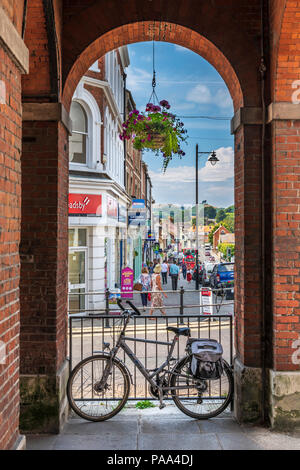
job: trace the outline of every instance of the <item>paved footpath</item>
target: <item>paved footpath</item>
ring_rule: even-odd
[[[116,416],[110,420],[100,423],[88,422],[79,418],[71,418],[60,435],[27,436],[27,450],[164,450],[296,450],[300,450],[300,437],[272,432],[261,427],[239,426],[230,413],[224,413],[218,417],[210,420],[198,421],[190,418],[182,413],[174,405],[168,405],[161,411],[158,407],[141,410],[136,409],[131,406],[123,410]]]

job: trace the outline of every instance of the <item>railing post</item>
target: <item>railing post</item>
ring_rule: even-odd
[[[105,292],[105,315],[108,316],[109,314],[109,298],[110,292],[108,288],[107,288]],[[108,327],[109,329],[109,318],[106,318],[105,323],[105,327]]]
[[[183,319],[184,311],[184,292],[185,292],[183,287],[181,285],[180,292],[180,316],[181,314],[180,323],[182,324],[184,323]]]

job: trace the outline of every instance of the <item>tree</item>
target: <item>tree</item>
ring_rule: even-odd
[[[204,217],[210,219],[215,219],[216,215],[217,212],[215,207],[211,206],[205,206],[204,209]]]
[[[232,205],[227,208],[225,210],[226,213],[233,213],[233,215],[235,211],[235,207],[236,206]]]
[[[216,222],[218,223],[222,221],[226,218],[226,213],[224,209],[219,209],[216,216]]]
[[[223,221],[224,224],[226,224],[231,232],[234,233],[235,224],[235,220],[234,213],[227,213],[226,217]]]

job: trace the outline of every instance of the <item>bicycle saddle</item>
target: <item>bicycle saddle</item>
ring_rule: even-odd
[[[189,336],[191,335],[190,328],[188,327],[183,327],[179,328],[173,327],[167,327],[166,329],[173,332],[177,335]]]

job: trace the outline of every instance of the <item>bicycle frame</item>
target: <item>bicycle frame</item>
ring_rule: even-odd
[[[122,349],[136,366],[141,373],[154,389],[157,389],[161,398],[163,392],[169,391],[175,389],[177,390],[182,389],[189,389],[191,386],[161,387],[152,379],[156,376],[172,361],[172,355],[179,337],[175,335],[172,342],[168,342],[153,340],[142,339],[127,337],[125,335],[126,328],[130,320],[130,316],[128,316],[126,320],[115,347],[110,352],[110,360],[103,372],[103,375],[99,384],[101,388],[104,387],[109,375],[113,359],[115,358],[119,350]],[[149,372],[140,361],[135,354],[126,343],[126,341],[130,341],[148,343],[170,346],[166,361],[162,364],[151,374]],[[170,370],[165,372],[171,374]]]

